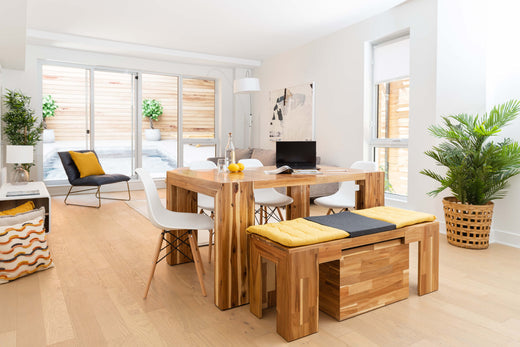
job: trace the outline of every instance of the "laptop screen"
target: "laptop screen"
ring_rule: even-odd
[[[278,141],[276,144],[276,167],[287,165],[294,169],[316,169],[316,141]]]

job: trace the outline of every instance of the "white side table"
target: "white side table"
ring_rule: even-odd
[[[33,201],[36,208],[45,207],[45,226],[46,232],[50,232],[50,224],[51,212],[50,214],[51,202],[50,195],[44,183],[40,181],[36,182],[31,182],[21,185],[14,185],[9,183],[5,184],[0,187],[0,210],[4,210],[15,207],[29,201]]]

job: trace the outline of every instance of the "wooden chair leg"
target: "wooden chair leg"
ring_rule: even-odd
[[[259,210],[259,216],[260,214],[259,220],[259,224],[262,225],[264,224],[263,219],[263,206],[260,205]]]
[[[279,207],[276,207],[277,210],[280,218],[280,221],[284,221],[284,217],[282,215],[281,211]]]
[[[329,208],[327,212],[327,215],[329,215],[333,213],[334,213],[333,209]]]
[[[211,263],[212,256],[213,242],[214,233],[214,229],[210,229],[212,230],[209,230],[209,263]],[[210,217],[213,219],[214,219],[214,211],[211,211]]]
[[[213,240],[214,230],[212,229],[213,230],[209,230],[209,257],[208,261],[211,265],[212,253],[212,248]]]
[[[164,232],[163,231],[160,235],[159,241],[157,244],[155,254],[153,261],[152,267],[148,282],[145,291],[143,299],[146,299],[151,283],[155,270],[161,249],[162,245]]]
[[[207,296],[202,276],[204,271],[203,268],[200,255],[197,244],[193,234],[190,230],[189,235],[189,241],[194,261],[197,274],[201,288],[202,294],[203,296]]]

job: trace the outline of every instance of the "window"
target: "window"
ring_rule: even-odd
[[[156,178],[165,177],[166,170],[187,165],[193,161],[215,156],[217,140],[215,134],[216,125],[215,106],[216,94],[215,81],[207,78],[185,77],[181,75],[166,75],[136,72],[113,69],[100,69],[96,67],[56,63],[42,63],[42,97],[51,96],[58,106],[54,116],[46,119],[47,128],[53,135],[44,140],[43,150],[44,154],[44,181],[53,184],[63,183],[66,177],[57,153],[61,151],[85,149],[95,149],[105,170],[109,172],[131,175],[136,167],[144,167]],[[162,115],[155,121],[141,117],[141,100],[152,99],[159,101],[163,109]]]
[[[409,125],[409,89],[410,85],[409,72],[409,37],[402,37],[373,46],[373,56],[374,110],[372,124],[372,136],[369,144],[374,161],[378,164],[379,169],[385,172],[385,193],[401,196],[408,196],[408,147]]]

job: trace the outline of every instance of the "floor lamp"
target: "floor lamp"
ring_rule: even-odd
[[[258,78],[249,77],[249,71],[247,71],[245,78],[238,79],[234,81],[234,94],[249,94],[250,112],[249,115],[249,136],[248,140],[249,146],[247,147],[251,148],[252,144],[252,120],[253,122],[252,115],[252,98],[251,93],[260,91],[260,86]]]

